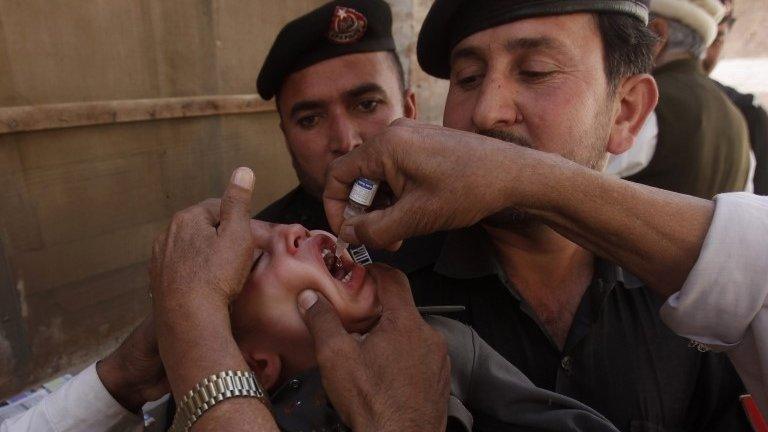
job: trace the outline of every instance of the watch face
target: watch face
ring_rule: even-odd
[[[271,399],[273,415],[281,431],[294,432],[310,431],[351,432],[351,429],[344,425],[333,407],[328,400],[322,385],[319,372],[316,368],[289,380],[272,395]]]

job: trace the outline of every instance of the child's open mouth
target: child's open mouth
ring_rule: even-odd
[[[346,286],[354,279],[355,270],[358,266],[346,253],[339,257],[335,257],[335,240],[325,235],[319,235],[317,247],[320,258],[331,277],[339,281]]]

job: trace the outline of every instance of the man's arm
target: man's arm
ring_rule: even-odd
[[[662,298],[666,298],[679,290],[697,259],[712,218],[714,204],[709,201],[608,177],[574,164],[564,164],[560,167],[548,167],[545,162],[541,168],[551,173],[545,206],[529,210],[566,237],[597,254],[617,263],[641,279]]]
[[[231,333],[228,304],[239,292],[253,262],[254,248],[250,225],[250,205],[254,182],[254,175],[249,169],[240,168],[234,173],[221,201],[210,200],[176,214],[167,230],[155,243],[150,268],[154,315],[156,322],[160,352],[174,397],[179,401],[206,377],[224,371],[249,371],[248,367]],[[266,407],[257,398],[230,398],[222,401],[212,407],[193,425],[192,430],[262,431],[277,430],[274,420]]]
[[[141,429],[143,422],[140,409],[147,402],[157,400],[169,391],[158,350],[152,319],[148,317],[131,333],[121,345],[101,361],[87,368],[28,411],[4,422],[0,427],[0,432],[77,431],[124,431]]]
[[[0,432],[74,432],[86,430],[96,432],[142,430],[143,418],[138,414],[127,410],[112,397],[100,380],[95,365],[91,365],[51,394],[46,396],[41,402],[25,412],[5,421],[0,424]]]
[[[536,215],[573,241],[629,270],[665,300],[683,288],[679,296],[671,299],[670,304],[680,298],[708,298],[711,302],[708,309],[686,308],[673,323],[669,316],[665,318],[672,329],[682,334],[692,334],[679,325],[705,317],[709,324],[697,328],[696,339],[714,335],[727,327],[729,336],[718,345],[737,344],[730,355],[751,392],[768,395],[768,338],[768,317],[766,313],[765,251],[768,238],[766,198],[745,194],[743,199],[762,204],[753,208],[748,215],[737,211],[711,228],[715,206],[713,202],[607,177],[559,157],[481,136],[401,120],[396,122],[383,134],[335,161],[329,169],[324,199],[329,221],[346,241],[387,246],[414,235],[469,226],[505,207],[515,207]],[[398,200],[390,207],[343,221],[343,210],[351,184],[359,176],[388,182]],[[699,259],[705,239],[714,235],[728,239],[735,234],[743,237],[738,243],[708,242],[704,250],[717,250]],[[730,256],[732,264],[726,270],[718,263]],[[752,312],[742,307],[744,299],[751,299]],[[759,402],[768,413],[768,396]],[[741,322],[739,326],[723,325],[735,320]],[[703,294],[696,296],[685,295],[695,291]]]
[[[613,260],[640,278],[664,298],[678,291],[697,258],[713,212],[712,202],[611,178],[576,164],[561,157],[475,134],[457,131],[407,120],[398,120],[383,133],[332,163],[328,173],[324,201],[330,224],[344,239],[377,247],[391,247],[403,239],[432,232],[469,226],[507,207],[514,207],[536,215],[567,237],[599,255]],[[398,200],[390,207],[345,221],[342,216],[351,185],[360,176],[387,182]]]

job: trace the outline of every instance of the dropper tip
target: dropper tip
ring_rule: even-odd
[[[348,243],[341,240],[337,240],[336,244],[335,255],[339,259],[343,253],[347,248],[348,247]]]

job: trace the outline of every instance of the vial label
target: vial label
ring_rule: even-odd
[[[369,207],[372,203],[378,188],[378,182],[363,178],[358,178],[355,182],[349,196],[350,199],[365,207]]]

